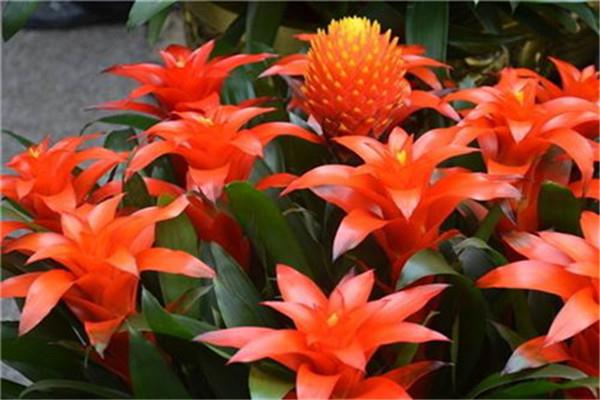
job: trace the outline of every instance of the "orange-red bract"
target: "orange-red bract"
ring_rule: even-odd
[[[365,18],[347,17],[330,23],[326,31],[319,30],[316,34],[300,36],[311,44],[307,55],[297,54],[283,58],[262,75],[302,76],[304,81],[296,95],[295,102],[319,122],[326,136],[357,135],[367,135],[380,136],[417,109],[428,107],[436,109],[447,116],[457,119],[458,115],[449,105],[430,92],[412,89],[405,75],[409,73],[417,77],[436,90],[443,88],[430,67],[446,67],[441,63],[422,56],[424,50],[416,46],[398,46],[398,38],[392,38],[390,30],[382,34],[379,22],[372,22]]]
[[[478,141],[489,174],[512,178],[523,192],[523,198],[514,204],[519,229],[531,231],[537,229],[537,201],[541,185],[544,181],[549,180],[567,186],[572,180],[572,162],[577,166],[580,177],[579,192],[581,196],[596,197],[590,194],[594,162],[599,158],[598,144],[590,140],[598,136],[598,124],[600,117],[597,98],[589,99],[594,96],[593,90],[588,89],[597,79],[597,73],[588,67],[584,73],[565,63],[555,60],[561,71],[564,87],[563,91],[550,82],[530,70],[505,68],[501,73],[499,82],[493,87],[486,86],[472,89],[465,89],[447,96],[447,100],[463,100],[477,104],[474,108],[464,112],[466,118],[459,123],[460,127],[481,130]]]
[[[581,342],[587,342],[591,344],[598,334],[598,322],[600,317],[598,280],[600,259],[600,220],[598,214],[586,210],[581,217],[581,226],[584,234],[583,238],[568,234],[549,231],[538,232],[537,235],[523,232],[513,232],[504,236],[504,240],[527,260],[517,261],[493,270],[478,280],[478,286],[484,288],[511,288],[535,290],[557,295],[563,300],[564,305],[554,320],[547,334],[542,339],[538,338],[533,344],[529,342],[519,350],[521,357],[526,357],[537,349],[545,348],[572,338],[575,351],[580,353],[577,358],[584,360],[598,360],[598,346],[587,346],[588,351],[580,351],[586,348]],[[595,331],[595,336],[591,333],[592,341],[583,337],[574,339],[587,330]],[[530,356],[532,366],[538,366],[541,361]],[[548,356],[548,361],[554,361],[555,357]],[[596,362],[595,371],[598,370]]]
[[[393,264],[392,281],[396,280],[405,261],[417,251],[434,246],[453,232],[440,235],[439,227],[461,201],[466,199],[487,200],[520,196],[519,192],[508,183],[481,173],[476,173],[456,168],[436,169],[441,162],[451,157],[476,151],[476,149],[465,146],[478,134],[477,130],[436,129],[425,134],[413,143],[413,138],[397,127],[390,135],[387,144],[383,144],[372,138],[360,136],[337,137],[336,141],[359,155],[365,163],[356,167],[341,165],[327,165],[318,167],[308,172],[288,185],[283,194],[299,189],[310,188],[315,194],[343,209],[347,214],[342,221],[335,238],[333,246],[334,258],[355,247],[373,232]]]
[[[77,137],[70,137],[63,139],[50,147],[48,138],[13,157],[6,165],[17,173],[16,175],[1,175],[0,180],[0,190],[3,195],[16,202],[32,215],[36,223],[56,230],[60,229],[59,219],[61,211],[72,211],[86,200],[94,186],[101,177],[112,168],[126,159],[126,155],[117,153],[101,147],[93,147],[82,150],[77,150],[83,143],[98,136],[92,135]],[[79,173],[75,174],[77,168],[81,163],[94,161]]]
[[[23,335],[33,328],[63,299],[76,316],[82,321],[92,344],[101,351],[125,318],[135,312],[135,305],[140,273],[149,270],[180,274],[195,277],[214,277],[214,271],[196,258],[181,251],[153,247],[156,223],[179,215],[189,204],[183,195],[165,207],[153,207],[142,209],[126,216],[116,216],[117,209],[123,195],[119,195],[95,205],[86,204],[71,212],[64,212],[61,216],[62,234],[50,232],[30,233],[5,245],[4,252],[18,251],[32,253],[27,262],[50,259],[65,267],[23,274],[4,280],[0,285],[1,297],[26,297],[18,332]]]
[[[187,165],[187,190],[196,190],[213,203],[219,198],[226,183],[237,180],[247,180],[256,157],[262,157],[264,148],[270,141],[279,136],[293,136],[317,143],[321,141],[320,137],[290,123],[282,122],[270,122],[259,124],[251,128],[244,128],[245,124],[256,117],[273,110],[268,108],[250,107],[242,108],[234,106],[221,106],[202,114],[194,112],[183,112],[177,113],[180,119],[161,122],[145,132],[152,138],[160,139],[143,146],[134,153],[128,168],[128,174],[141,170],[157,158],[166,154],[177,155],[184,159]]]
[[[218,96],[225,80],[233,69],[243,65],[262,61],[271,56],[265,53],[248,55],[242,54],[226,57],[216,57],[209,60],[210,55],[214,47],[214,41],[210,41],[193,51],[186,47],[178,45],[172,45],[160,52],[164,65],[146,63],[136,64],[116,65],[107,69],[106,72],[133,79],[140,83],[139,87],[132,91],[126,99],[103,103],[98,107],[108,109],[131,110],[155,115],[161,118],[168,117],[172,111],[181,111],[218,105]],[[158,104],[150,104],[137,100],[146,95],[152,95]]]
[[[356,276],[346,276],[327,298],[316,284],[293,268],[279,264],[277,268],[277,282],[283,301],[270,301],[263,303],[293,320],[295,328],[279,329],[256,327],[238,327],[201,334],[196,340],[220,346],[234,347],[240,349],[228,362],[251,362],[266,358],[273,359],[296,372],[296,393],[299,399],[324,398],[356,398],[367,397],[367,393],[376,393],[378,397],[388,398],[407,397],[404,387],[392,378],[402,373],[392,372],[387,376],[366,378],[366,365],[376,350],[382,345],[400,342],[418,343],[448,339],[439,333],[405,319],[419,310],[447,286],[442,284],[426,285],[395,293],[374,301],[368,301],[374,282],[374,272],[369,271]]]

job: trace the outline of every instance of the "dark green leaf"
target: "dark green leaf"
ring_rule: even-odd
[[[127,23],[127,27],[131,29],[142,25],[156,15],[164,10],[175,2],[175,0],[155,0],[151,1],[143,0],[136,0],[133,5],[130,11]]]
[[[600,24],[598,12],[593,10],[589,5],[584,2],[579,3],[571,2],[564,2],[562,3],[556,3],[557,5],[573,12],[577,14],[594,32],[599,33],[600,31]]]
[[[123,129],[121,130],[116,130],[109,133],[106,137],[104,143],[104,147],[118,152],[130,151],[138,144],[134,129]]]
[[[516,332],[504,325],[493,321],[489,321],[494,327],[502,338],[508,343],[510,347],[513,351],[521,344],[526,340],[516,333]]]
[[[214,330],[217,328],[204,322],[176,314],[172,314],[163,309],[154,296],[148,291],[144,289],[142,293],[142,307],[144,316],[148,325],[153,332],[159,334],[167,335],[180,338],[186,340],[190,340],[202,333]]]
[[[502,375],[501,373],[494,373],[483,380],[465,397],[470,398],[477,398],[486,392],[501,387],[501,386],[532,379],[549,378],[559,378],[571,380],[578,380],[586,377],[586,374],[574,368],[565,365],[557,364],[552,364],[539,369],[523,371],[518,373]]]
[[[210,57],[220,56],[232,53],[236,48],[245,31],[245,27],[246,21],[245,14],[241,14],[231,23],[227,29],[216,42],[213,50]]]
[[[473,236],[487,242],[493,233],[496,226],[499,221],[503,215],[502,210],[499,205],[495,205],[490,209],[489,209],[487,214],[481,223],[477,231]]]
[[[144,115],[129,113],[125,113],[123,114],[119,114],[103,117],[93,122],[97,122],[115,125],[122,125],[142,130],[146,130],[160,121],[156,118]]]
[[[542,186],[539,196],[538,203],[538,211],[540,226],[540,230],[553,228],[561,232],[576,234],[581,234],[579,223],[580,217],[582,210],[582,203],[580,199],[577,199],[569,189],[553,182],[545,182]]]
[[[143,178],[137,172],[125,183],[124,188],[125,196],[123,199],[123,205],[126,207],[132,207],[138,209],[153,206],[154,202],[149,193]]]
[[[257,366],[252,366],[250,370],[249,381],[249,386],[251,398],[253,400],[282,399],[295,385],[294,381],[287,380],[262,369]]]
[[[2,361],[33,381],[44,379],[83,379],[83,356],[63,346],[49,342],[40,338],[33,337],[32,335],[17,337],[16,323],[3,322],[1,331],[2,337],[1,347],[2,351]]]
[[[233,258],[228,254],[217,244],[211,242],[211,250],[217,275],[213,280],[217,302],[223,319],[227,327],[246,326],[273,326],[273,317],[269,309],[259,304],[262,300],[256,288],[246,274]]]
[[[408,3],[406,13],[406,40],[408,44],[416,44],[425,46],[427,56],[441,61],[445,61],[448,38],[448,19],[449,10],[447,2],[429,2],[416,1]]]
[[[36,10],[39,5],[39,1],[29,1],[9,0],[4,2],[5,4],[2,10],[2,32],[4,41],[8,40],[22,28],[24,27],[28,20]]]
[[[0,384],[0,395],[2,399],[19,399],[21,392],[27,387],[23,385],[3,378],[2,378]],[[4,370],[3,373],[7,373]]]
[[[255,53],[263,49],[256,44],[260,43],[272,47],[274,41],[277,34],[286,4],[285,2],[249,2],[247,5],[245,38],[246,42],[246,51],[249,53]]]
[[[406,263],[403,268],[399,279],[396,285],[396,289],[401,289],[420,279],[428,276],[443,275],[455,275],[459,273],[451,267],[445,259],[439,252],[429,249],[425,249],[412,256]]]
[[[2,129],[2,133],[11,137],[21,144],[23,147],[27,148],[35,144],[34,143],[34,142],[26,138],[11,131],[6,129]]]
[[[198,258],[198,240],[196,232],[191,222],[186,214],[183,213],[174,218],[166,221],[159,222],[156,227],[156,240],[157,246],[171,249],[184,251]],[[201,279],[193,278],[177,274],[161,273],[159,277],[163,298],[167,304],[179,299],[185,293],[199,287],[202,283]],[[158,200],[158,205],[162,206],[171,202],[172,198],[165,196],[161,196]]]
[[[48,379],[35,382],[26,388],[21,394],[21,398],[25,398],[34,393],[45,393],[49,397],[53,397],[52,392],[58,391],[61,393],[64,391],[75,394],[79,394],[83,398],[87,398],[91,397],[98,398],[118,399],[131,397],[127,393],[110,388],[97,385],[82,381],[62,379]]]
[[[229,201],[229,207],[251,241],[259,254],[265,254],[269,259],[266,266],[273,277],[272,268],[275,263],[283,263],[293,267],[305,274],[314,277],[313,272],[296,238],[289,225],[276,205],[266,194],[255,189],[247,183],[235,182],[228,185],[226,189]]]
[[[521,399],[544,398],[550,398],[552,392],[559,390],[565,390],[579,388],[594,388],[594,393],[599,385],[599,377],[589,377],[576,380],[560,383],[547,380],[538,380],[520,383],[490,393],[485,397],[493,399]]]
[[[148,31],[147,35],[148,41],[151,46],[154,46],[157,42],[159,38],[167,18],[170,12],[170,8],[166,8],[149,19],[148,26]]]
[[[168,365],[165,359],[155,346],[149,342],[141,335],[133,330],[130,334],[130,344],[129,365],[133,392],[136,398],[142,398],[155,399],[159,398],[170,399],[174,399],[191,398],[175,373],[172,367]]]

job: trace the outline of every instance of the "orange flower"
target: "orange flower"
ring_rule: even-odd
[[[196,340],[220,346],[234,347],[240,349],[228,362],[251,362],[265,358],[270,358],[297,372],[296,387],[298,398],[353,398],[361,392],[381,388],[380,397],[406,396],[403,387],[392,380],[381,377],[364,379],[367,362],[379,347],[386,344],[401,342],[420,343],[437,340],[448,340],[445,336],[415,323],[406,322],[405,319],[419,310],[447,286],[441,284],[421,286],[392,294],[375,301],[368,301],[374,282],[373,270],[353,277],[347,275],[327,298],[310,279],[288,266],[277,265],[277,280],[283,301],[270,301],[263,303],[293,320],[296,329],[276,329],[253,327],[238,327],[201,334]]]
[[[236,55],[228,57],[216,57],[208,61],[210,55],[214,47],[214,41],[210,41],[193,51],[188,48],[178,45],[172,45],[160,52],[165,66],[149,63],[118,65],[108,68],[106,72],[137,80],[141,85],[130,93],[127,99],[103,103],[98,107],[107,109],[130,110],[156,115],[161,118],[165,118],[173,111],[182,111],[205,106],[214,106],[218,105],[219,94],[225,80],[232,70],[242,65],[259,62],[271,56],[267,53],[247,55]],[[139,98],[149,94],[153,95],[158,105],[135,101]]]
[[[519,192],[509,184],[480,173],[474,173],[456,168],[435,169],[441,162],[454,156],[476,151],[466,146],[477,134],[477,130],[456,132],[455,128],[431,130],[415,141],[401,129],[397,128],[390,134],[388,144],[383,144],[374,139],[360,136],[347,136],[335,140],[360,156],[365,163],[357,167],[342,165],[327,165],[315,168],[291,183],[282,194],[309,187],[315,194],[343,209],[347,214],[337,231],[333,246],[334,258],[355,247],[373,232],[393,264],[393,282],[397,279],[404,262],[417,251],[434,246],[453,232],[440,235],[439,227],[463,199],[485,200],[519,196]]]
[[[92,135],[79,137],[71,137],[63,139],[51,147],[47,139],[12,158],[6,165],[17,173],[17,175],[0,175],[0,190],[3,195],[16,202],[33,216],[36,223],[43,225],[52,229],[59,229],[59,213],[63,211],[71,211],[84,202],[98,180],[107,172],[118,164],[126,159],[126,155],[117,153],[101,147],[94,147],[83,150],[78,150],[79,145],[98,136]],[[92,160],[96,160],[78,175],[73,174],[78,165]]]
[[[188,205],[186,198],[182,196],[164,208],[152,207],[140,210],[128,216],[115,216],[123,195],[108,199],[97,205],[86,204],[71,212],[66,212],[61,215],[62,234],[48,232],[27,234],[11,242],[4,248],[4,252],[19,251],[33,252],[27,263],[45,259],[52,259],[67,269],[57,268],[42,272],[27,273],[4,280],[0,285],[0,297],[26,297],[18,333],[25,334],[37,325],[62,298],[83,323],[91,342],[101,352],[126,317],[134,313],[140,272],[150,270],[181,274],[194,277],[214,277],[214,271],[199,260],[184,252],[152,247],[156,223],[179,215]]]
[[[514,262],[493,270],[478,280],[478,286],[484,288],[510,288],[536,290],[560,296],[565,304],[553,322],[547,335],[532,344],[528,342],[528,347],[524,345],[520,352],[525,355],[534,353],[533,349],[548,347],[581,334],[590,327],[598,333],[599,309],[599,293],[598,266],[600,262],[600,217],[592,212],[587,211],[582,214],[581,222],[584,238],[562,233],[546,231],[540,232],[535,235],[523,232],[514,232],[504,236],[505,241],[520,254],[526,257],[526,260]],[[588,354],[587,358],[593,358],[597,361],[597,354]],[[541,365],[534,360],[531,366]]]
[[[162,138],[138,149],[134,154],[129,165],[128,174],[141,170],[157,158],[166,154],[176,154],[183,158],[189,167],[187,171],[187,186],[189,190],[197,190],[214,203],[220,196],[225,184],[235,180],[247,180],[256,157],[262,157],[263,148],[276,137],[285,135],[298,137],[313,142],[321,142],[319,137],[293,124],[281,122],[272,122],[260,124],[248,129],[242,128],[248,121],[257,116],[272,111],[272,109],[253,107],[243,108],[232,106],[221,106],[203,114],[192,112],[184,112],[176,113],[181,119],[162,122],[149,129],[146,133],[152,138]]]
[[[463,90],[447,96],[448,100],[465,100],[476,104],[475,108],[465,112],[465,119],[459,123],[460,127],[481,130],[478,143],[490,174],[509,177],[516,182],[524,194],[522,201],[515,203],[518,228],[526,230],[535,230],[537,226],[537,199],[542,182],[549,180],[565,185],[571,183],[571,160],[575,163],[581,176],[580,191],[582,196],[589,196],[594,164],[598,159],[598,145],[580,132],[581,126],[598,125],[600,118],[597,103],[571,95],[577,86],[571,86],[559,97],[551,97],[548,93],[559,94],[553,89],[545,89],[542,78],[528,70],[507,68],[501,72],[500,81],[493,87],[484,87]],[[540,97],[548,100],[540,101]]]
[[[406,73],[411,73],[435,89],[441,89],[441,85],[429,67],[446,67],[441,63],[421,56],[423,50],[417,47],[399,46],[397,37],[392,39],[390,30],[382,34],[379,22],[372,22],[365,18],[347,17],[337,21],[331,21],[326,32],[319,29],[318,34],[301,36],[310,41],[310,49],[307,55],[293,55],[283,59],[261,75],[301,75],[305,78],[296,99],[302,109],[314,117],[321,125],[326,136],[351,135],[369,135],[380,136],[415,110],[426,107],[434,108],[452,118],[458,118],[453,109],[434,95],[423,91],[413,91],[405,77]]]

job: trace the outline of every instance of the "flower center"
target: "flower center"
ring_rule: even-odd
[[[402,150],[396,153],[396,158],[400,165],[403,166],[406,164],[407,158],[407,154],[406,150]]]
[[[339,321],[339,317],[337,313],[335,312],[328,317],[328,318],[326,322],[329,327],[332,327],[336,325]]]
[[[34,158],[38,158],[40,156],[41,152],[41,150],[36,146],[30,146],[28,150],[30,156]]]
[[[336,29],[340,34],[350,40],[353,40],[358,37],[368,32],[371,25],[369,20],[366,18],[361,18],[354,16],[356,17],[347,17],[342,19],[338,21],[332,21],[327,29],[330,33]]]
[[[519,103],[521,105],[523,105],[524,101],[524,94],[522,90],[518,90],[514,92],[514,95],[516,99]]]
[[[194,118],[197,122],[206,127],[210,127],[214,126],[214,121],[210,118],[199,115],[194,116]]]

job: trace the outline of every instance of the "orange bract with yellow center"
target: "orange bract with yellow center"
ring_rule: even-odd
[[[403,78],[406,72],[402,48],[397,45],[397,38],[391,39],[390,30],[382,35],[380,25],[365,18],[352,17],[331,22],[326,32],[321,30],[311,38],[311,48],[307,54],[308,65],[302,90],[305,97],[305,106],[310,113],[316,116],[326,132],[335,132],[339,134],[354,134],[363,135],[373,132],[382,132],[393,120],[393,112],[402,106],[403,100],[411,92],[408,82]]]

